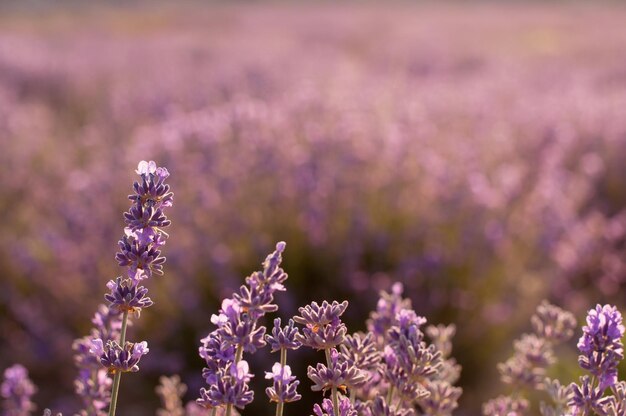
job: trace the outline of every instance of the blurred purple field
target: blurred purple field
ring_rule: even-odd
[[[198,344],[211,328],[210,317],[219,309],[220,299],[234,292],[281,239],[287,242],[283,265],[289,276],[287,292],[276,297],[284,320],[312,301],[348,299],[350,304],[344,316],[350,330],[363,330],[368,312],[376,307],[378,292],[401,280],[417,312],[433,323],[457,324],[453,354],[463,367],[459,414],[477,415],[482,402],[500,392],[496,364],[511,353],[511,340],[527,329],[529,317],[543,298],[573,311],[579,320],[598,302],[626,307],[626,7],[618,3],[347,3],[236,3],[76,7],[3,8],[0,17],[0,370],[20,361],[40,387],[35,399],[40,410],[47,406],[71,415],[78,405],[73,393],[72,340],[88,333],[92,316],[103,297],[106,282],[122,273],[114,258],[137,162],[151,159],[168,168],[176,204],[171,210],[165,275],[148,283],[154,305],[132,331],[150,343],[150,354],[142,360],[142,373],[125,378],[119,407],[122,415],[151,415],[159,405],[154,389],[161,374],[178,374],[190,386],[185,400],[194,400],[202,381]],[[315,396],[302,376],[303,403],[290,414],[309,414]],[[261,395],[243,415],[263,414],[266,397]],[[272,361],[252,367],[261,386]],[[574,340],[558,353],[575,364]],[[559,373],[574,379],[578,369],[563,367]],[[302,353],[301,375],[310,358]]]

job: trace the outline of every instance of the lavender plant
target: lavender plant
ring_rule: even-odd
[[[217,415],[218,408],[223,408],[226,416],[231,416],[233,406],[242,409],[253,401],[254,393],[249,387],[249,382],[253,375],[249,373],[249,366],[247,361],[243,359],[244,352],[252,354],[266,345],[265,336],[266,328],[258,322],[267,312],[274,312],[279,308],[273,303],[275,291],[285,291],[284,283],[288,276],[279,266],[282,260],[281,255],[286,246],[284,242],[279,242],[276,246],[276,250],[265,259],[262,271],[255,272],[246,278],[246,285],[242,285],[239,291],[230,298],[224,299],[219,314],[211,316],[211,322],[218,327],[201,341],[202,345],[199,349],[200,356],[205,360],[207,366],[203,370],[203,376],[209,388],[202,388],[197,403],[211,410],[213,416]],[[288,383],[294,381],[287,375],[286,368],[280,368],[278,377]]]
[[[519,339],[514,342],[515,354],[505,362],[498,365],[501,381],[512,389],[512,393],[507,396],[500,396],[485,403],[483,407],[483,416],[524,415],[530,408],[530,403],[523,395],[530,391],[548,391],[555,403],[556,408],[552,408],[544,403],[542,407],[544,416],[559,410],[567,400],[567,392],[555,381],[548,379],[546,373],[548,367],[556,362],[554,351],[555,346],[568,340],[572,337],[576,323],[574,317],[571,313],[544,301],[537,309],[531,320],[534,332],[530,334],[525,334]]]
[[[578,362],[581,368],[587,371],[590,375],[582,376],[578,384],[573,383],[569,386],[572,394],[569,404],[572,408],[572,414],[581,416],[598,415],[625,415],[624,398],[625,382],[618,382],[617,366],[624,356],[622,339],[625,331],[621,314],[616,307],[609,305],[598,305],[589,311],[586,319],[587,325],[583,327],[583,333],[577,345],[580,352]],[[612,395],[605,395],[606,389],[611,389]]]
[[[164,212],[173,202],[173,194],[165,181],[169,175],[167,169],[157,166],[154,161],[140,161],[136,173],[141,176],[141,181],[133,183],[134,193],[128,197],[133,202],[128,212],[124,214],[126,225],[116,258],[119,265],[127,268],[126,275],[107,282],[109,293],[105,294],[106,306],[101,305],[98,312],[92,321],[95,325],[90,338],[78,340],[74,343],[75,360],[79,370],[79,375],[76,381],[76,392],[82,397],[86,407],[82,412],[87,415],[101,415],[108,406],[108,416],[115,416],[121,377],[122,373],[139,371],[138,362],[150,351],[146,341],[134,343],[126,341],[129,314],[139,319],[142,309],[152,306],[153,302],[147,295],[148,290],[139,283],[155,274],[163,275],[162,266],[166,259],[161,254],[161,248],[165,243],[168,236],[162,229],[171,225]],[[108,375],[113,375],[112,385]],[[111,392],[109,397],[109,385],[111,385]]]
[[[0,394],[3,400],[2,405],[3,411],[3,415],[8,416],[28,416],[37,406],[30,400],[37,390],[28,376],[28,371],[21,364],[15,364],[5,370],[2,384],[0,386]]]

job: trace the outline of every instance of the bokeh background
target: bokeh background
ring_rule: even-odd
[[[119,408],[124,415],[153,415],[159,403],[154,391],[159,375],[179,373],[190,388],[185,400],[197,398],[203,364],[197,353],[198,341],[211,330],[210,315],[281,240],[288,242],[283,265],[289,276],[287,293],[278,295],[279,315],[286,319],[311,300],[350,300],[346,318],[352,330],[362,330],[380,291],[401,280],[417,311],[434,323],[457,323],[454,355],[463,366],[460,415],[478,415],[481,402],[502,392],[495,365],[512,353],[511,341],[529,328],[529,315],[544,297],[574,312],[581,323],[586,310],[597,303],[615,302],[624,312],[626,207],[626,7],[623,2],[369,2],[136,3],[91,5],[70,2],[1,4],[0,18],[0,369],[18,361],[27,366],[40,391],[34,398],[40,406],[71,412],[79,406],[73,395],[72,339],[85,335],[108,280],[122,273],[114,258],[137,162],[151,159],[168,168],[175,199],[164,275],[148,282],[154,304],[130,331],[130,339],[148,339],[151,351],[138,374],[124,377]],[[305,415],[320,395],[309,393],[304,368],[317,358],[303,353],[295,358],[306,400],[286,410]],[[558,354],[566,364],[557,369],[566,382],[575,378],[575,339]],[[243,415],[267,414],[266,399],[259,389],[256,402]],[[260,356],[254,369],[260,382],[275,358]]]

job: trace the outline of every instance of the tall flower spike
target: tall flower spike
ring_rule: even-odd
[[[106,369],[102,367],[99,359],[90,353],[93,339],[101,339],[105,342],[119,337],[121,325],[120,313],[111,311],[107,306],[101,304],[92,321],[94,325],[89,336],[75,340],[72,346],[74,353],[74,361],[79,371],[74,383],[76,393],[82,399],[84,407],[81,413],[98,416],[105,415],[104,410],[108,407],[110,402],[112,381]]]
[[[37,389],[28,376],[28,371],[21,364],[16,364],[4,370],[4,378],[0,390],[3,401],[4,415],[9,416],[28,416],[36,408],[30,399]]]
[[[80,372],[76,387],[86,400],[88,414],[100,415],[108,400],[106,396],[101,393],[102,387],[107,385],[106,379],[96,382],[102,378],[100,369],[91,368],[89,364],[91,359],[96,359],[109,374],[114,374],[108,416],[115,416],[121,373],[126,372],[135,372],[139,370],[138,362],[149,350],[145,341],[137,343],[126,342],[126,331],[129,324],[129,312],[139,318],[142,309],[151,306],[153,302],[147,295],[148,289],[138,285],[139,281],[149,278],[154,274],[163,274],[162,268],[166,258],[161,256],[160,247],[164,245],[168,236],[161,228],[171,225],[164,213],[164,209],[173,205],[173,195],[165,181],[169,175],[167,169],[158,167],[154,161],[140,161],[136,172],[141,178],[141,183],[135,182],[133,186],[135,193],[129,196],[133,206],[124,214],[126,225],[123,236],[118,243],[119,251],[115,256],[120,266],[127,267],[127,279],[119,277],[114,281],[110,280],[107,285],[109,293],[105,295],[109,314],[116,315],[120,322],[119,334],[100,334],[96,331],[89,340],[83,339],[76,342]],[[91,354],[91,358],[85,357],[85,349]],[[102,396],[100,401],[96,396]]]
[[[624,357],[622,339],[625,329],[622,323],[622,315],[614,306],[606,305],[602,306],[597,305],[595,309],[589,311],[587,317],[587,325],[583,327],[583,334],[579,340],[578,347],[581,353],[579,357],[579,363],[581,367],[589,372],[600,380],[599,387],[603,390],[614,385],[617,381],[617,366]]]
[[[203,370],[203,376],[209,387],[200,389],[200,397],[195,401],[199,405],[212,410],[215,415],[219,407],[224,407],[226,416],[231,416],[233,407],[243,408],[253,400],[255,394],[249,387],[248,383],[252,375],[247,373],[247,362],[242,359],[244,353],[254,353],[259,348],[265,346],[265,327],[258,324],[258,320],[268,312],[276,311],[278,306],[273,303],[275,291],[285,290],[283,284],[288,276],[280,267],[283,252],[286,246],[285,242],[278,242],[274,252],[267,256],[263,264],[263,270],[255,272],[245,279],[246,284],[230,298],[224,299],[219,314],[211,316],[211,322],[218,327],[200,342],[204,343],[199,350],[200,355],[208,365]]]

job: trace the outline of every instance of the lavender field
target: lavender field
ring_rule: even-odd
[[[207,336],[237,309],[225,303],[256,269],[269,280],[286,273],[273,300],[278,307],[258,316],[270,335],[274,318],[319,330],[299,307],[316,303],[339,301],[331,314],[352,332],[363,331],[385,338],[381,316],[397,307],[412,313],[387,323],[402,332],[403,322],[456,325],[451,354],[443,327],[425,331],[450,368],[462,367],[458,381],[458,407],[430,412],[422,401],[414,414],[391,411],[321,409],[324,415],[530,415],[601,414],[598,409],[579,405],[573,413],[540,413],[538,401],[549,399],[548,387],[526,394],[531,407],[500,411],[482,407],[488,400],[513,390],[500,363],[525,348],[544,347],[512,341],[533,330],[554,349],[545,374],[569,386],[587,371],[578,355],[598,357],[580,337],[594,329],[587,312],[598,304],[617,306],[596,311],[607,320],[615,352],[610,367],[623,379],[626,369],[615,357],[623,356],[621,314],[626,308],[626,7],[620,2],[444,3],[375,2],[185,3],[178,5],[140,3],[122,6],[0,6],[0,372],[20,362],[36,386],[34,416],[48,408],[69,416],[85,408],[74,390],[77,374],[74,341],[88,335],[99,304],[106,304],[107,282],[127,274],[117,241],[142,218],[125,219],[133,192],[140,211],[144,194],[132,187],[133,181],[156,183],[168,175],[137,163],[152,160],[167,170],[174,204],[163,203],[168,220],[149,225],[168,234],[150,240],[167,258],[163,273],[142,281],[154,304],[128,327],[133,341],[148,341],[149,351],[141,360],[139,373],[122,376],[117,415],[154,415],[162,405],[155,391],[161,375],[178,375],[187,386],[182,403],[196,401],[206,386]],[[312,390],[306,368],[324,360],[323,349],[302,334],[303,347],[288,354],[302,400],[285,404],[284,415],[311,415],[324,396]],[[267,346],[248,358],[256,398],[239,415],[271,415],[277,406],[264,393],[272,381],[264,378],[278,358]],[[615,414],[626,415],[626,390],[594,371],[600,388],[613,388]],[[164,412],[159,415],[213,415],[212,410],[190,406],[186,413]],[[346,383],[349,390],[369,394],[356,375]],[[553,314],[563,324],[556,336],[546,329]],[[550,307],[536,310],[544,299],[573,314]],[[399,288],[412,305],[400,301]]]

